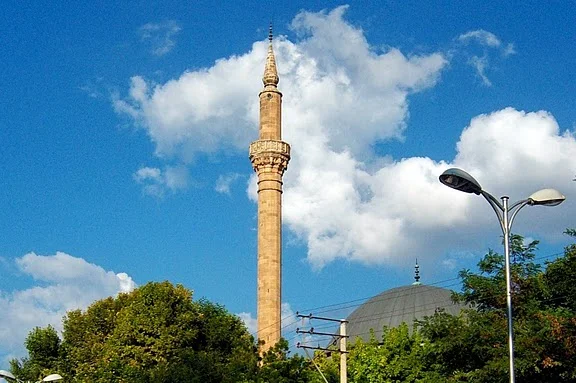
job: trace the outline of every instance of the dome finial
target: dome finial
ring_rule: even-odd
[[[422,284],[420,282],[419,268],[418,261],[416,258],[415,269],[415,277],[414,275],[415,283],[414,281],[413,285],[418,285]]]

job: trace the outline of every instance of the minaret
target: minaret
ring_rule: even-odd
[[[258,265],[257,288],[257,315],[258,329],[257,338],[265,342],[260,351],[265,351],[276,344],[281,336],[281,302],[282,230],[282,177],[290,159],[290,146],[281,140],[281,113],[282,93],[276,88],[279,81],[272,44],[272,27],[270,27],[269,38],[269,43],[263,79],[264,88],[259,94],[260,108],[259,139],[250,144],[249,154],[253,167],[258,176]]]

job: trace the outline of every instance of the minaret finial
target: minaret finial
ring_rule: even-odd
[[[269,29],[269,33],[268,38],[270,43],[272,42],[273,38],[273,26],[272,22],[270,22]]]
[[[419,267],[417,259],[416,258],[415,271],[415,277],[414,275],[415,283],[414,281],[413,285],[418,285],[422,284],[420,282]]]

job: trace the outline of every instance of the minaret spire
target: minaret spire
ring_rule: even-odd
[[[265,88],[270,87],[276,88],[279,82],[279,78],[277,72],[277,68],[272,44],[273,38],[272,24],[270,24],[268,37],[269,43],[265,69],[263,77],[263,81]]]
[[[264,89],[259,93],[260,105],[259,139],[251,143],[249,150],[249,155],[254,169],[258,177],[258,242],[257,315],[258,329],[257,338],[264,342],[260,350],[263,353],[280,341],[281,331],[282,230],[282,178],[290,159],[290,146],[282,140],[281,127],[282,93],[276,88],[279,81],[272,43],[272,25],[268,37],[269,43],[263,79]]]

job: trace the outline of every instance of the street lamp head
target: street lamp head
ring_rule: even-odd
[[[8,371],[4,370],[0,370],[0,378],[7,378],[11,379],[16,380],[16,378],[13,374]]]
[[[43,382],[49,382],[61,380],[64,378],[58,374],[51,374],[42,379]]]
[[[439,177],[440,182],[445,185],[451,188],[464,192],[469,193],[473,193],[478,195],[482,193],[482,188],[478,182],[469,174],[461,169],[455,168],[450,168],[443,172]]]
[[[57,374],[50,374],[44,378],[40,381],[37,383],[44,382],[51,382],[61,380],[64,378],[61,375]],[[0,370],[0,378],[6,378],[20,382],[13,374],[8,371],[4,370]]]
[[[560,204],[567,198],[558,191],[554,189],[543,189],[536,192],[529,196],[528,201],[528,205],[556,206]]]

